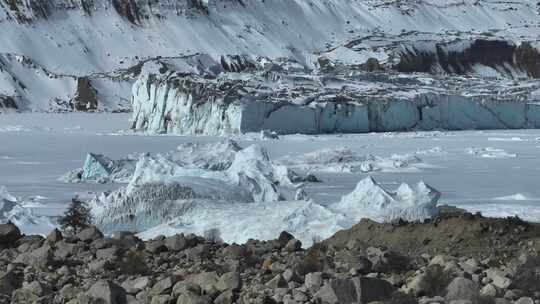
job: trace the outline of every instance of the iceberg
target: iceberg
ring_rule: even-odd
[[[83,167],[69,171],[57,180],[68,183],[93,182],[104,183],[108,182],[123,183],[127,183],[133,174],[135,167],[135,160],[131,158],[127,158],[118,160],[113,160],[101,154],[88,153],[85,160]]]
[[[204,169],[212,166],[199,164],[199,166],[188,165],[174,161],[170,154],[152,156],[146,155],[139,158],[132,178],[128,187],[152,183],[160,183],[173,182],[190,178],[199,178],[218,181],[222,182],[225,187],[239,187],[252,195],[251,201],[259,203],[283,200],[277,185],[295,185],[292,179],[295,175],[287,169],[273,164],[270,160],[266,151],[258,145],[253,145],[234,152],[234,158],[230,164],[222,164],[212,168],[221,168],[222,170]]]
[[[438,214],[437,202],[440,197],[440,192],[422,182],[418,182],[414,187],[404,183],[394,192],[386,189],[378,183],[371,177],[367,177],[359,182],[354,190],[350,193],[342,197],[339,202],[329,206],[332,210],[346,214],[351,225],[358,221],[363,217],[369,218],[383,222],[392,222],[402,220],[416,222],[431,218]]]
[[[11,222],[17,226],[22,232],[30,234],[39,234],[45,231],[49,231],[55,228],[55,225],[47,218],[34,215],[30,209],[23,206],[23,202],[21,202],[14,196],[9,193],[6,188],[2,186],[0,189],[0,224]]]
[[[97,196],[89,202],[96,225],[108,233],[123,230],[133,231],[145,238],[182,232],[202,233],[210,229],[219,229],[224,240],[228,242],[243,242],[250,238],[271,239],[280,231],[286,230],[292,233],[308,246],[313,239],[328,237],[338,230],[350,227],[364,216],[380,221],[391,222],[401,219],[409,221],[420,221],[437,215],[437,201],[440,195],[436,190],[421,182],[414,186],[403,184],[394,192],[387,190],[371,178],[360,181],[355,190],[335,203],[319,203],[310,198],[304,187],[304,178],[284,164],[275,164],[260,145],[253,145],[243,148],[231,140],[214,143],[180,145],[175,151],[156,155],[144,154],[139,156],[129,183],[114,191]],[[353,152],[342,150],[343,158],[332,153],[321,153],[325,161],[345,163],[359,161]],[[408,157],[392,156],[390,161],[402,161]]]

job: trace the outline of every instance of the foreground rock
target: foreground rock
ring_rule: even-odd
[[[464,213],[455,215],[444,213],[431,223],[419,224],[400,223],[383,225],[364,221],[348,231],[339,232],[333,237],[307,249],[291,234],[283,232],[273,241],[250,240],[242,245],[221,243],[215,238],[207,239],[193,235],[178,235],[142,241],[130,232],[116,233],[111,239],[92,226],[75,236],[64,236],[56,230],[49,237],[21,236],[14,225],[0,225],[4,238],[4,248],[0,252],[0,303],[62,303],[79,304],[102,303],[112,304],[133,303],[284,303],[288,304],[305,303],[385,303],[389,304],[440,303],[456,304],[463,303],[481,304],[488,303],[537,303],[540,299],[540,267],[539,244],[540,231],[538,226],[513,219],[488,219]],[[429,230],[432,237],[447,236],[413,248],[402,245],[414,236],[422,238],[422,229]],[[466,245],[475,242],[482,246],[481,238],[486,238],[493,245],[481,248]],[[474,229],[478,225],[485,228],[480,233]],[[469,235],[460,228],[465,225],[465,220]],[[490,236],[496,233],[498,242]],[[509,240],[516,242],[514,246],[509,245]],[[451,247],[456,243],[463,247]]]

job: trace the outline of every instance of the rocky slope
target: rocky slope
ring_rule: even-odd
[[[247,0],[128,0],[55,0],[45,1],[23,0],[1,0],[0,5],[0,94],[0,106],[21,111],[122,110],[129,108],[130,90],[142,63],[158,58],[175,58],[197,54],[206,54],[215,61],[222,61],[226,69],[235,68],[221,60],[221,56],[242,54],[272,58],[288,58],[309,69],[317,68],[320,62],[333,62],[361,66],[368,70],[388,69],[407,72],[451,73],[515,78],[522,77],[539,77],[538,57],[538,4],[533,0],[505,1],[482,0],[478,1],[404,0],[335,1],[317,0],[311,1],[295,0],[286,2]]]
[[[518,304],[537,303],[540,299],[540,282],[539,269],[540,230],[539,226],[512,219],[488,219],[460,212],[443,216],[428,224],[378,224],[363,222],[307,249],[302,249],[302,243],[285,231],[272,241],[250,240],[243,244],[228,244],[220,242],[218,230],[207,231],[204,237],[182,234],[142,241],[129,232],[116,233],[111,237],[106,237],[98,230],[92,227],[81,231],[75,236],[63,236],[57,229],[44,238],[40,236],[22,236],[16,226],[10,224],[0,225],[0,303],[251,303],[390,303],[394,304],[417,303],[514,303]],[[445,236],[431,242],[425,240],[426,236]],[[422,242],[412,246],[407,241],[415,237]],[[463,227],[484,227],[469,231]],[[479,250],[468,251],[469,246]]]

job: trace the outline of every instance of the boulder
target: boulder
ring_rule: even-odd
[[[181,294],[177,299],[177,300],[176,304],[207,304],[212,303],[212,302],[211,298],[205,295],[199,295],[192,292],[188,292]]]
[[[286,246],[288,242],[295,238],[294,237],[294,236],[289,233],[285,231],[282,231],[277,239],[279,247],[282,248]]]
[[[25,265],[30,266],[36,269],[43,269],[48,267],[52,263],[53,259],[53,250],[49,245],[45,245],[41,247],[30,252],[26,252],[19,255],[17,257],[15,260],[16,263],[20,263]]]
[[[187,281],[195,284],[201,287],[201,289],[205,291],[206,293],[210,293],[214,292],[217,288],[216,289],[216,285],[219,279],[218,275],[214,272],[201,272],[203,273],[196,274],[189,277]]]
[[[516,301],[515,304],[533,304],[535,303],[533,299],[529,297],[522,297]]]
[[[151,301],[150,304],[170,304],[172,301],[173,300],[171,296],[169,295],[156,295],[154,296],[153,296]]]
[[[62,240],[63,240],[63,236],[61,232],[56,228],[52,230],[47,237],[46,240],[51,242],[54,243],[58,242]]]
[[[85,294],[82,298],[84,299],[81,304],[92,303],[115,304],[127,304],[127,298],[126,291],[121,287],[110,281],[100,280],[91,286],[91,287]]]
[[[478,303],[479,297],[479,293],[477,284],[473,282],[473,281],[463,277],[457,277],[448,285],[447,290],[446,299],[447,301],[458,300],[467,300],[474,304]]]
[[[266,283],[265,285],[273,289],[282,288],[287,287],[288,286],[287,282],[280,273]]]
[[[354,304],[358,303],[357,287],[353,281],[349,279],[334,279],[329,282],[322,287],[318,292],[314,294],[314,298],[323,303],[328,304]]]
[[[166,245],[164,240],[156,240],[148,242],[145,245],[145,249],[149,252],[155,254],[159,254],[159,253],[167,251],[168,249]]]
[[[361,303],[365,303],[385,300],[391,297],[396,288],[387,281],[381,279],[365,277],[356,277],[351,280],[355,283],[358,298]]]
[[[121,284],[121,287],[125,289],[128,294],[136,294],[141,291],[151,286],[152,282],[151,278],[146,276],[142,276],[144,277],[133,278],[135,279],[129,279],[125,281]]]
[[[18,227],[11,223],[7,223],[9,224],[0,224],[0,246],[3,245],[12,245],[23,236],[18,228]]]
[[[172,293],[174,296],[178,296],[182,294],[187,293],[201,294],[201,287],[198,285],[194,283],[183,281],[179,281],[173,286]]]
[[[188,248],[188,243],[184,235],[175,235],[166,238],[164,244],[170,252],[171,251],[178,252]]]
[[[296,239],[292,239],[288,241],[284,248],[285,251],[290,252],[295,252],[301,249],[302,244],[301,241],[300,241]]]
[[[494,268],[490,268],[485,271],[486,277],[487,277],[492,280],[492,284],[498,288],[502,289],[506,289],[511,285],[512,281],[508,278],[504,272],[498,269]]]
[[[111,247],[103,249],[100,249],[96,251],[96,258],[101,259],[114,260],[118,258],[120,251],[120,250],[117,246],[113,246]]]
[[[0,295],[11,295],[11,294],[17,287],[17,280],[16,275],[12,272],[6,272],[4,273],[0,272]]]
[[[89,227],[82,230],[76,235],[78,239],[82,241],[87,243],[91,243],[93,241],[104,237],[101,231],[96,228],[97,227],[91,226],[93,227]]]
[[[498,292],[497,293],[497,288],[492,284],[487,284],[480,290],[480,294],[481,296],[490,297],[496,297]]]
[[[313,292],[315,292],[319,290],[322,285],[323,281],[322,273],[320,272],[314,272],[312,273],[308,273],[305,277],[305,283],[304,283],[306,287],[307,288]]]
[[[159,281],[152,287],[151,292],[154,295],[167,294],[171,293],[172,289],[174,285],[179,279],[178,277],[174,276],[169,276]]]
[[[28,289],[21,288],[16,290],[12,293],[11,298],[12,298],[11,303],[16,304],[36,303],[37,300],[38,302],[39,296],[32,292],[32,290]]]
[[[233,304],[235,299],[234,293],[231,290],[227,290],[217,296],[213,303],[216,304]]]
[[[232,290],[233,291],[239,290],[241,286],[241,281],[240,274],[237,272],[229,272],[224,274],[219,278],[219,279],[216,285],[216,288],[220,291]]]

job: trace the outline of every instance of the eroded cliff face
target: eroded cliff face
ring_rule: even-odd
[[[47,19],[55,13],[70,10],[79,10],[83,16],[91,17],[95,11],[113,9],[117,14],[134,25],[141,25],[143,20],[148,20],[154,17],[158,18],[162,17],[160,10],[172,10],[179,14],[184,13],[190,10],[197,11],[201,13],[208,13],[207,1],[201,0],[160,0],[162,1],[148,0],[0,0],[0,7],[4,12],[7,19],[24,24],[28,24],[43,19]]]
[[[399,62],[394,68],[401,72],[416,72],[457,74],[464,75],[476,73],[485,73],[488,77],[490,72],[484,70],[488,69],[492,70],[491,75],[499,75],[505,77],[527,77],[538,78],[540,74],[540,52],[528,42],[522,42],[518,45],[506,40],[491,40],[477,39],[475,40],[455,41],[451,43],[434,43],[430,44],[423,43],[419,46],[414,44],[406,45],[399,53]]]

